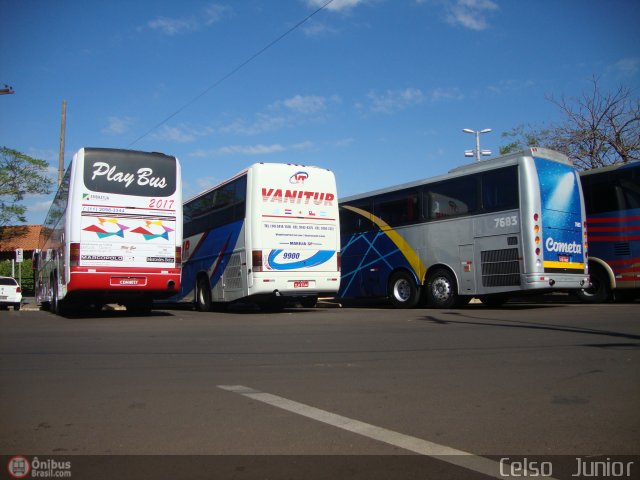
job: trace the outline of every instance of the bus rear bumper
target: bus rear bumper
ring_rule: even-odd
[[[95,296],[110,298],[148,296],[154,298],[165,298],[176,294],[180,289],[180,269],[171,269],[159,271],[151,271],[144,269],[139,270],[90,272],[86,271],[71,271],[71,277],[67,287],[67,294],[85,292]]]
[[[324,295],[332,295],[338,292],[341,277],[337,276],[324,278],[315,278],[285,279],[263,278],[255,280],[253,286],[250,290],[251,295],[261,294],[274,297],[302,297]]]
[[[589,276],[585,274],[575,275],[577,274],[557,274],[543,273],[545,274],[528,275],[524,277],[524,282],[523,286],[525,290],[537,290],[541,289],[562,290],[578,290],[590,287]]]

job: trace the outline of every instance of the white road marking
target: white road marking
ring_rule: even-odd
[[[345,430],[382,442],[422,455],[427,456],[492,477],[502,479],[507,478],[501,475],[500,463],[474,454],[380,427],[336,414],[275,395],[262,392],[242,385],[218,385],[218,388],[241,395],[266,404]]]

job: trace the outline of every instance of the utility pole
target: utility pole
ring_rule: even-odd
[[[59,158],[58,175],[58,187],[61,184],[64,173],[64,159],[65,139],[66,117],[66,100],[63,100],[62,105],[61,121],[60,142]]]

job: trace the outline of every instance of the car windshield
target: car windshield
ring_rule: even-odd
[[[2,277],[4,278],[0,278],[0,285],[17,285],[17,282],[12,278],[6,277]]]

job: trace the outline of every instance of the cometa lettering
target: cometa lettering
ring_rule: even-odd
[[[582,245],[574,241],[570,243],[566,242],[556,242],[551,236],[546,240],[545,244],[547,251],[552,252],[563,253],[567,253],[582,254]]]
[[[94,168],[92,180],[99,176],[106,176],[106,179],[111,182],[124,183],[125,187],[129,187],[134,181],[141,186],[149,186],[162,189],[168,185],[165,177],[152,177],[153,171],[151,168],[145,167],[138,169],[136,173],[117,171],[116,166],[111,166],[105,162],[95,162],[93,166]]]
[[[262,188],[262,194],[264,202],[273,202],[299,204],[303,203],[306,204],[312,203],[316,205],[323,205],[328,206],[332,205],[335,199],[335,195],[331,193],[297,190],[270,189],[266,188]]]

